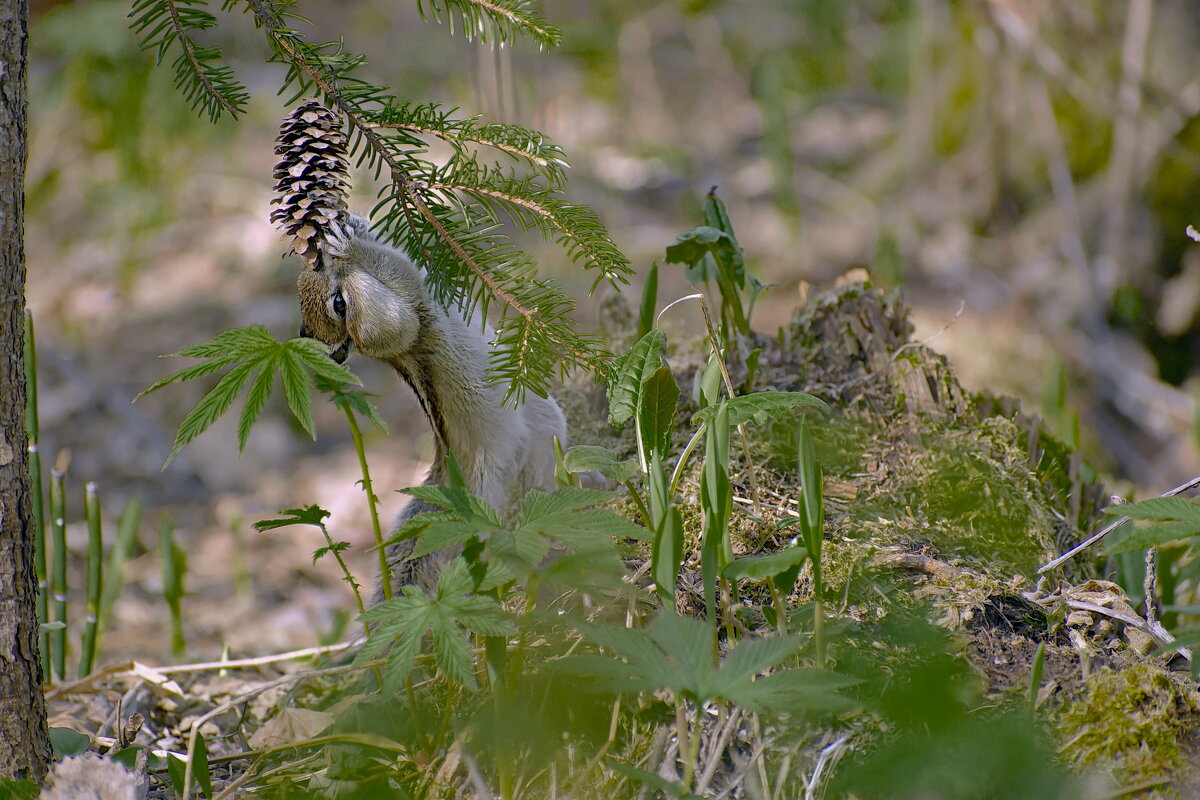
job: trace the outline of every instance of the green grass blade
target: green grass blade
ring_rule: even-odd
[[[99,619],[102,588],[102,568],[103,540],[101,522],[101,506],[95,483],[87,482],[85,490],[85,515],[88,531],[88,539],[86,581],[86,611],[85,626],[83,635],[78,677],[83,678],[90,674],[94,665],[98,647]]]
[[[99,614],[99,626],[101,631],[106,629],[115,603],[124,587],[124,572],[126,564],[133,553],[138,540],[138,534],[142,513],[141,501],[132,495],[126,502],[118,519],[116,536],[110,551],[101,598]]]
[[[66,626],[68,622],[67,599],[67,554],[65,524],[65,474],[56,468],[51,474],[49,505],[52,537],[53,541],[51,588],[53,599],[53,621],[63,625],[50,633],[50,652],[54,673],[61,679],[66,679]]]

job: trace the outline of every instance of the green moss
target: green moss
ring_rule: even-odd
[[[1200,721],[1200,699],[1194,691],[1161,667],[1148,663],[1141,663],[1119,672],[1105,670],[1091,676],[1077,698],[1064,709],[1057,722],[1064,743],[1062,755],[1075,766],[1109,770],[1119,785],[1132,785],[1160,779],[1170,779],[1179,785],[1182,777],[1180,770],[1186,769],[1195,756],[1197,725]]]

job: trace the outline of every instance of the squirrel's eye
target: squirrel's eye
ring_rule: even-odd
[[[332,308],[335,314],[344,319],[346,311],[346,303],[340,290],[334,294],[332,301]]]

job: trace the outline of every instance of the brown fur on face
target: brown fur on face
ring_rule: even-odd
[[[298,276],[298,298],[301,315],[301,335],[317,339],[331,346],[343,344],[348,335],[344,321],[333,313],[331,306],[332,297],[340,288],[333,283],[327,270],[306,269]]]

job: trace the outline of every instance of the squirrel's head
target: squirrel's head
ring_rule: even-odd
[[[421,318],[427,311],[427,297],[419,271],[399,252],[378,242],[372,234],[366,219],[351,215],[343,236],[329,237],[311,268],[305,269],[298,278],[298,295],[301,314],[300,336],[315,338],[330,346],[332,358],[339,363],[344,362],[352,345],[365,356],[386,360],[400,356],[411,349],[421,328]]]

